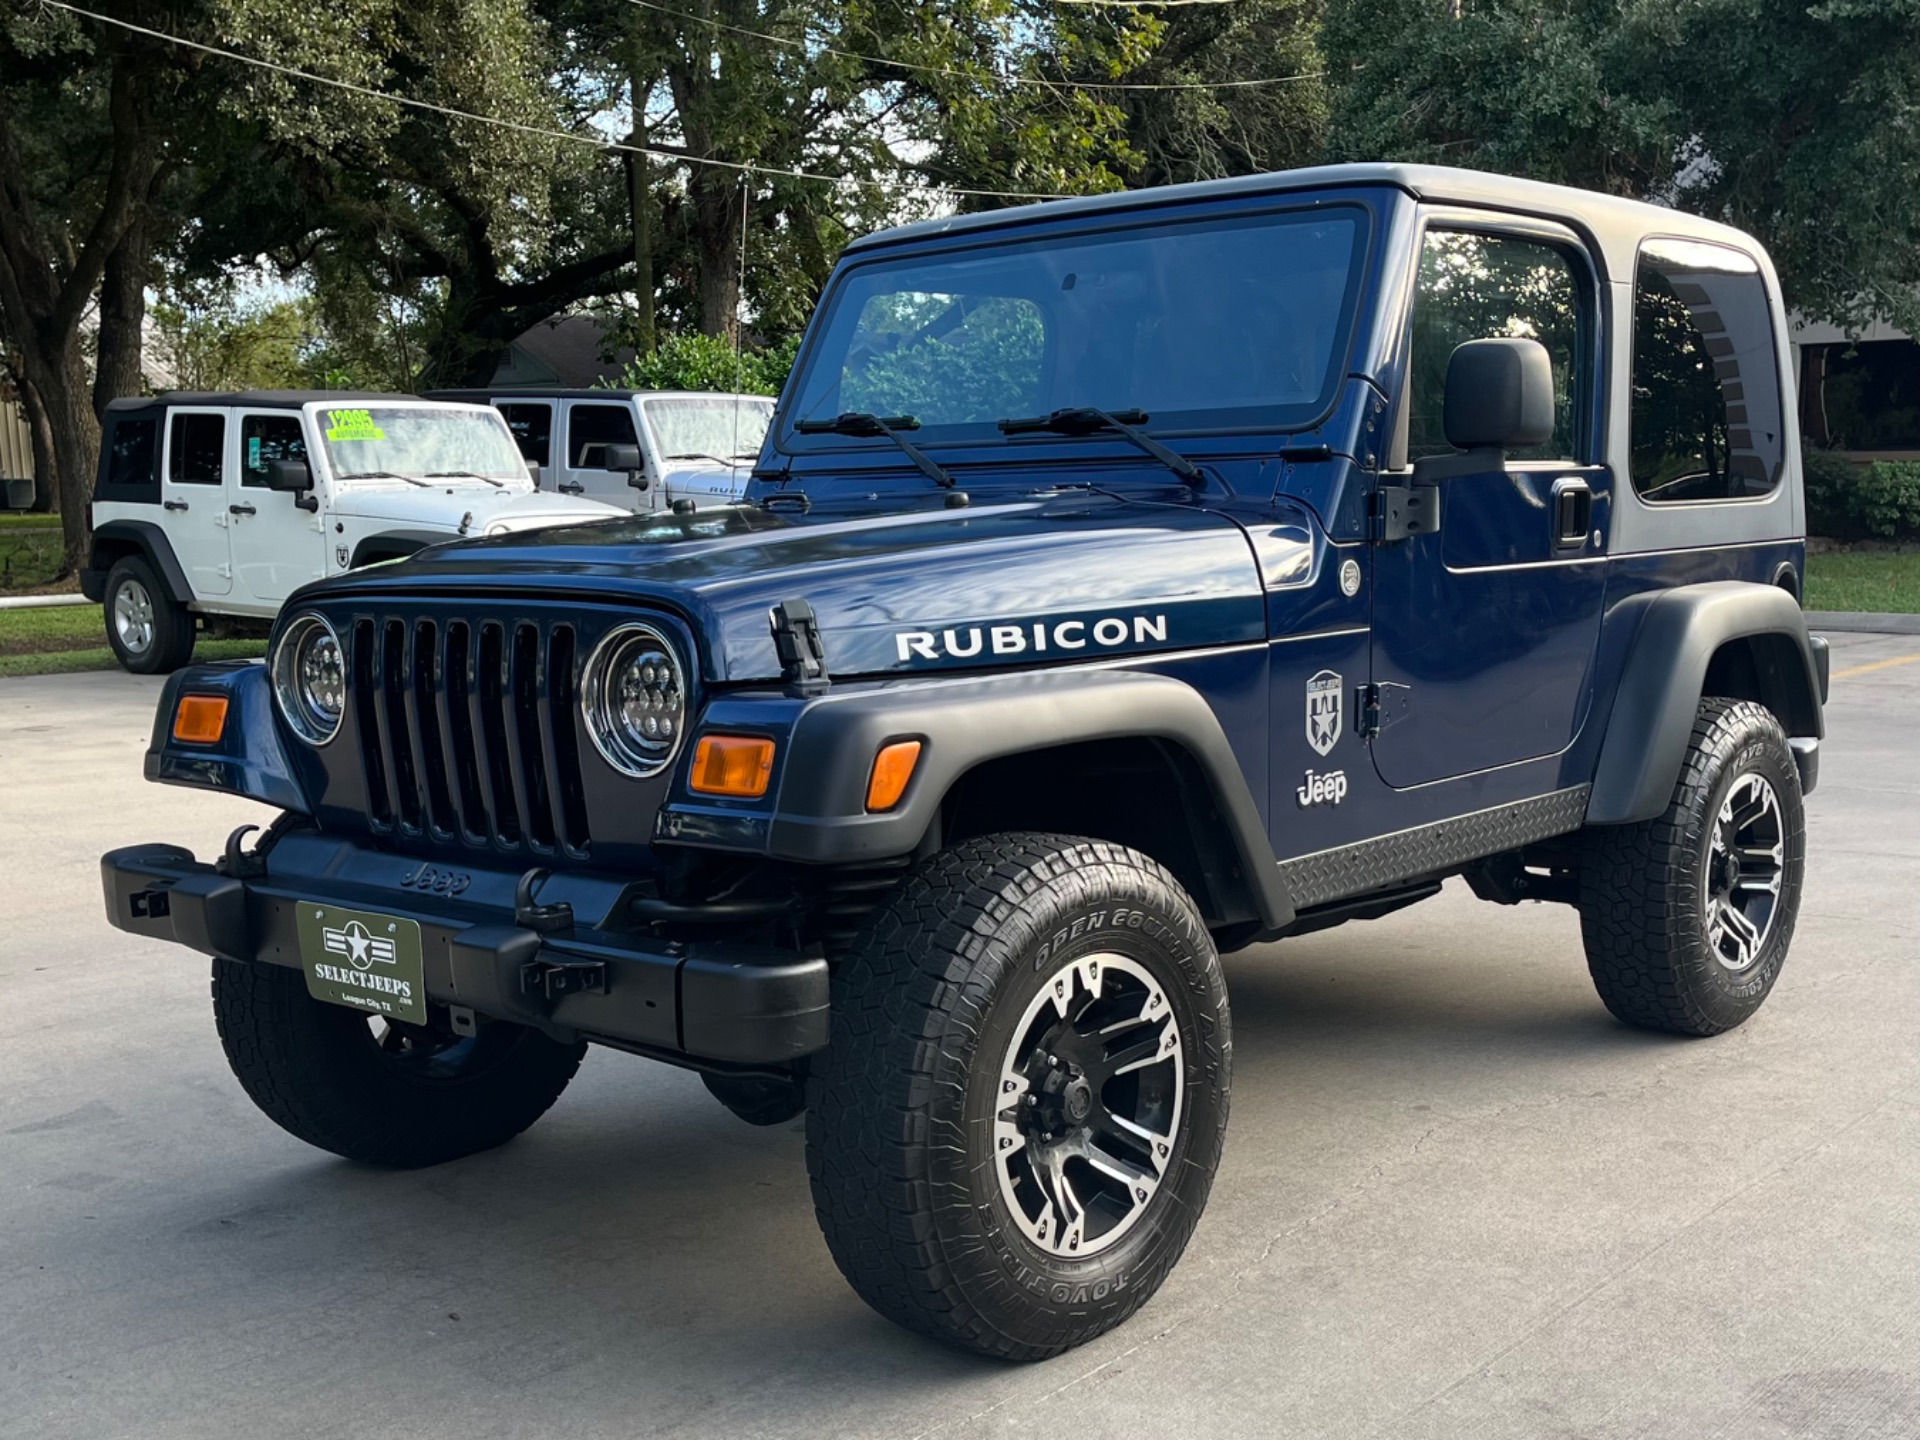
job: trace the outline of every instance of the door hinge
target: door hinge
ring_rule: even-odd
[[[1371,738],[1410,714],[1411,687],[1390,682],[1361,685],[1357,693],[1357,731],[1361,738]]]
[[[1415,486],[1380,486],[1371,497],[1370,524],[1373,539],[1377,542],[1391,543],[1406,540],[1418,535],[1437,532],[1440,527],[1440,487],[1431,485]]]

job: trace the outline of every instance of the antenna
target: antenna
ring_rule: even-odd
[[[733,411],[733,430],[729,457],[737,476],[737,462],[740,457],[740,439],[741,399],[744,383],[744,361],[743,354],[747,243],[750,190],[753,168],[750,162],[742,173],[741,190],[741,222],[739,246],[735,336],[735,382],[732,405]]]

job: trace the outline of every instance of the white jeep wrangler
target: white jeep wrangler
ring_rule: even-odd
[[[292,591],[310,581],[452,539],[612,518],[628,511],[572,495],[541,494],[499,412],[487,406],[374,394],[251,392],[226,394],[177,393],[112,401],[108,409],[91,515],[92,551],[81,589],[103,605],[108,641],[124,667],[135,673],[168,673],[189,661],[203,616],[269,621]]]
[[[691,504],[700,510],[740,502],[775,410],[770,397],[732,393],[594,389],[499,389],[430,391],[430,398],[489,403],[503,414],[525,460],[538,467],[542,489],[600,500],[641,514],[665,512]]]

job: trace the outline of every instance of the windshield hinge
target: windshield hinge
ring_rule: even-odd
[[[1370,524],[1372,539],[1383,544],[1403,541],[1418,535],[1436,532],[1440,529],[1440,489],[1436,486],[1383,486],[1377,488],[1371,497]]]
[[[773,607],[770,616],[773,637],[784,680],[792,694],[817,695],[830,687],[822,635],[814,610],[806,600],[789,600]]]
[[[1362,739],[1370,739],[1410,714],[1411,687],[1390,682],[1359,685],[1356,696],[1357,732]]]

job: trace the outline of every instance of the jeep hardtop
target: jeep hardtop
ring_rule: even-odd
[[[1153,1295],[1197,1225],[1224,1146],[1233,1042],[1221,953],[1413,906],[1456,876],[1487,902],[1575,905],[1598,997],[1625,1024],[1706,1037],[1750,1018],[1779,976],[1798,915],[1828,668],[1802,617],[1803,505],[1782,298],[1765,252],[1737,230],[1644,204],[1466,171],[1362,164],[934,219],[852,244],[825,289],[741,506],[470,541],[302,588],[284,608],[266,664],[197,667],[172,678],[160,702],[146,775],[262,800],[277,817],[209,863],[165,843],[115,850],[102,863],[111,922],[212,956],[217,1026],[239,1082],[270,1117],[308,1143],[375,1165],[432,1165],[508,1141],[553,1104],[591,1044],[686,1066],[749,1122],[805,1120],[813,1200],[832,1255],[862,1297],[900,1323],[990,1355],[1038,1359],[1102,1334]]]
[[[323,576],[393,558],[460,536],[504,533],[615,515],[616,508],[565,496],[541,496],[497,414],[488,407],[374,393],[254,391],[239,393],[173,393],[112,401],[104,418],[102,453],[91,509],[92,547],[80,584],[86,597],[102,604],[108,640],[122,666],[136,673],[165,673],[187,663],[205,617],[270,620],[293,590]]]

